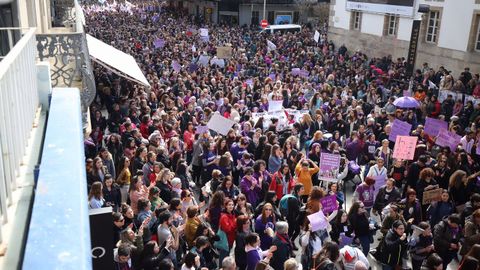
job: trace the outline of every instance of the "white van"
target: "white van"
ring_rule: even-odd
[[[300,25],[294,24],[284,24],[280,25],[270,25],[266,27],[268,28],[262,29],[261,33],[266,32],[270,34],[277,33],[277,32],[284,33],[289,32],[293,33],[300,32],[302,27]]]

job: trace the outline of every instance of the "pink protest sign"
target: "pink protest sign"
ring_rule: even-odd
[[[328,226],[328,222],[323,212],[322,211],[318,211],[318,212],[307,216],[308,220],[309,219],[311,226],[311,231],[314,232],[320,230],[325,230]]]
[[[395,119],[392,126],[390,135],[389,136],[389,140],[392,141],[396,141],[396,137],[399,136],[409,136],[412,126],[412,125],[407,122],[402,121],[397,119]]]
[[[447,130],[448,130],[448,123],[445,121],[437,119],[427,117],[426,119],[424,131],[428,135],[436,137],[442,129]]]
[[[330,213],[338,209],[338,204],[336,199],[336,195],[329,195],[331,196],[327,196],[321,199],[320,201],[322,205],[322,209],[324,213]]]
[[[397,136],[396,138],[394,150],[393,154],[393,158],[395,158],[405,160],[413,160],[415,152],[415,150],[418,138],[413,136]]]
[[[461,138],[462,137],[458,135],[447,130],[443,129],[442,131],[441,129],[435,142],[435,143],[440,146],[445,147],[450,147],[450,149],[454,152],[460,142]]]
[[[319,180],[325,181],[336,182],[337,182],[337,177],[340,165],[340,155],[336,154],[325,153],[321,153],[320,162],[320,169],[318,174]]]

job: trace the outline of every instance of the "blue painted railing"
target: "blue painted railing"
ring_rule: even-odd
[[[49,270],[59,269],[64,270],[72,269],[79,270],[92,270],[90,234],[85,170],[81,105],[79,90],[75,88],[55,88],[52,92],[52,96],[44,142],[43,152],[38,181],[36,189],[22,269]]]

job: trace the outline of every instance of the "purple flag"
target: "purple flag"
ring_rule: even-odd
[[[271,73],[270,75],[269,73],[269,78],[273,79],[271,80],[274,81],[275,81],[276,77],[276,74],[275,73]]]
[[[198,65],[195,63],[191,63],[188,68],[189,72],[192,73],[196,71],[197,69],[198,71]]]
[[[391,132],[389,136],[389,140],[395,142],[397,136],[409,136],[412,126],[412,125],[406,122],[395,119],[391,128]]]
[[[426,120],[424,131],[428,135],[436,137],[442,129],[448,130],[448,123],[445,121],[437,119],[427,117]]]
[[[173,70],[177,72],[177,73],[180,72],[181,68],[181,66],[177,61],[173,61],[172,64],[172,66]]]
[[[154,42],[154,45],[155,49],[162,48],[163,48],[165,44],[165,40],[163,39],[158,38],[158,40],[157,38]]]

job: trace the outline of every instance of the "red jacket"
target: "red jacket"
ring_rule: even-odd
[[[277,200],[279,201],[285,194],[283,192],[283,185],[282,181],[283,175],[281,175],[278,171],[273,174],[271,182],[269,186],[269,190],[271,191],[275,191],[277,196]],[[293,180],[289,175],[287,181],[288,185],[287,189],[288,193],[289,194],[293,188],[295,184]]]
[[[221,214],[219,225],[220,229],[226,233],[228,241],[229,247],[232,247],[236,237],[236,218],[234,214],[222,213]]]

